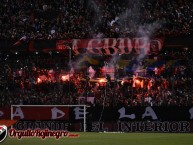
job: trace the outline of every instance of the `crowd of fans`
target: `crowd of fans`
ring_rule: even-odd
[[[117,68],[114,74],[107,74],[101,72],[103,66],[93,66],[96,72],[93,78],[89,77],[88,69],[90,65],[75,71],[74,66],[69,65],[69,53],[64,54],[55,51],[41,54],[38,52],[31,53],[11,52],[0,51],[0,106],[9,106],[13,104],[80,104],[111,106],[123,105],[130,106],[172,106],[186,106],[193,105],[193,71],[192,67],[193,63],[192,57],[193,51],[189,48],[183,50],[184,56],[182,60],[186,62],[178,65],[169,65],[163,64],[158,66],[154,66],[152,70],[146,69],[150,66],[145,67],[145,73],[141,76],[134,71],[132,72]],[[191,36],[193,33],[193,2],[189,0],[152,0],[148,1],[140,0],[121,0],[117,1],[113,0],[15,0],[2,0],[0,6],[0,40],[9,39],[56,39],[80,38],[129,37],[145,35],[150,37],[159,35],[170,36]],[[163,60],[177,59],[183,55],[182,52],[168,52],[166,51],[160,53],[158,57]],[[100,77],[103,81],[96,78]],[[110,77],[114,75],[115,78]]]
[[[76,38],[90,38],[113,37],[125,37],[139,35],[157,35],[178,36],[191,35],[193,31],[193,23],[192,19],[193,15],[193,2],[190,0],[149,0],[148,2],[144,0],[121,0],[117,1],[113,0],[27,0],[1,0],[0,11],[1,14],[0,19],[0,39],[18,39],[24,36],[30,39],[53,39]]]
[[[193,93],[192,89],[193,83],[193,70],[191,66],[193,65],[192,55],[193,53],[191,49],[185,49],[178,52],[171,53],[166,51],[160,57],[161,60],[170,57],[178,57],[184,61],[175,65],[170,65],[164,64],[155,66],[152,70],[147,67],[145,73],[139,74],[135,72],[125,71],[124,69],[118,68],[115,72],[115,78],[112,77],[114,72],[108,73],[101,72],[101,66],[93,66],[96,72],[96,73],[90,77],[88,67],[86,68],[75,70],[69,67],[68,62],[62,61],[67,59],[61,54],[56,52],[55,54],[37,54],[37,52],[33,54],[22,54],[28,52],[20,52],[14,53],[7,52],[1,53],[0,78],[0,102],[1,106],[9,106],[12,104],[47,104],[51,105],[58,104],[84,104],[98,106],[96,105],[113,106],[121,105],[130,106],[188,106],[193,104]]]

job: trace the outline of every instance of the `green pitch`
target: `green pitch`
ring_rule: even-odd
[[[193,145],[193,134],[185,133],[184,134],[178,133],[96,133],[86,132],[88,133],[79,132],[80,136],[77,138],[62,138],[58,140],[54,138],[48,138],[43,140],[39,138],[24,138],[20,140],[13,138],[8,137],[1,143],[0,144],[5,145]]]

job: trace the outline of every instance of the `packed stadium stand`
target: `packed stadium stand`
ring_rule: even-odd
[[[72,39],[93,39],[116,38],[129,38],[142,37],[155,38],[160,37],[167,41],[172,38],[183,40],[190,39],[193,34],[193,2],[190,0],[151,0],[147,1],[135,0],[88,0],[5,0],[1,0],[0,9],[0,41],[1,45],[0,54],[0,106],[10,106],[11,104],[38,105],[47,104],[51,105],[62,104],[84,104],[96,106],[116,106],[120,105],[131,106],[189,106],[193,105],[193,53],[192,46],[188,44],[167,46],[163,45],[163,48],[156,54],[138,59],[129,55],[109,56],[105,55],[101,56],[85,56],[86,62],[80,65],[80,57],[71,52],[71,45],[69,45],[65,51],[51,50],[44,51],[40,50],[31,51],[33,41],[38,41],[38,43],[52,41]],[[19,49],[27,45],[30,50]],[[116,57],[116,64],[111,64]]]

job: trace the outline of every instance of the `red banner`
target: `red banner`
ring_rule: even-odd
[[[63,51],[69,49],[72,44],[72,39],[67,39],[65,40],[58,40],[56,43],[56,50],[61,51]]]
[[[0,110],[0,119],[12,119],[10,117],[11,111],[10,107],[1,107]]]
[[[12,119],[17,120],[21,120],[19,119],[26,120],[68,120],[69,118],[69,109],[68,107],[54,106],[33,106],[22,106],[18,107],[13,107],[12,118]]]
[[[94,39],[73,39],[72,42],[72,49],[75,55],[76,54],[77,55],[82,53],[99,54],[107,55],[124,54],[129,54],[134,50],[137,54],[141,54],[143,53],[145,55],[157,54],[162,48],[163,44],[163,39],[150,39],[146,37],[141,37],[143,38],[131,38],[133,39],[127,38],[114,38]],[[57,45],[57,49],[66,48],[63,46]],[[66,45],[62,43],[61,43],[57,43],[59,44]]]

